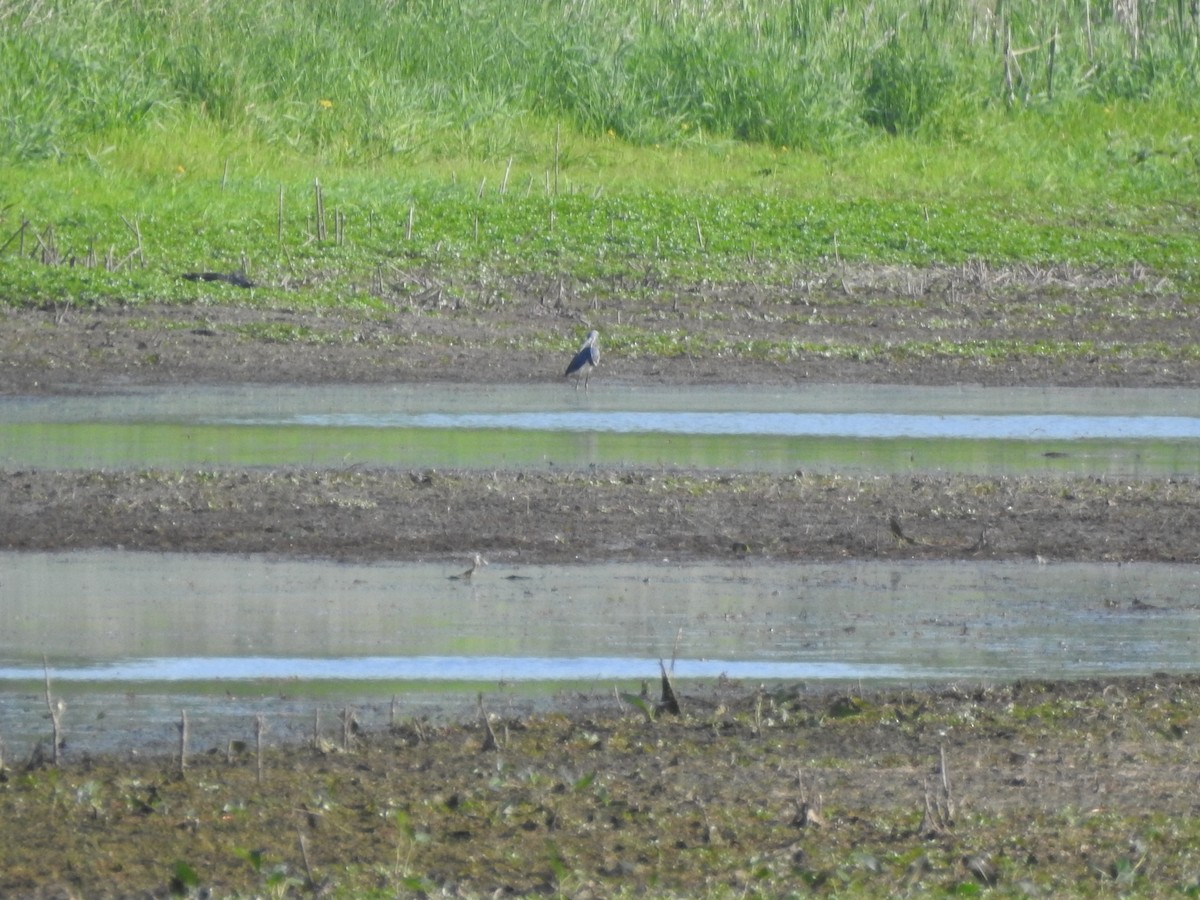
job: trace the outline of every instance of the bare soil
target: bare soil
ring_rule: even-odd
[[[57,767],[48,753],[0,763],[0,895],[38,897],[338,895],[343,896],[771,896],[814,893],[856,895],[1000,892],[1003,896],[1195,893],[1200,885],[1196,741],[1200,680],[1166,675],[1082,682],[860,690],[718,684],[681,691],[682,714],[648,714],[660,698],[563,698],[554,711],[494,713],[451,724],[410,718],[309,743],[192,747],[189,759],[68,752]],[[248,306],[6,309],[0,316],[0,393],[91,392],[135,384],[481,381],[525,383],[557,379],[583,324],[686,329],[693,352],[670,359],[606,351],[594,381],[759,384],[853,383],[1194,386],[1200,383],[1192,314],[1165,280],[1145,274],[963,269],[798,274],[786,287],[567,283],[532,278],[489,285],[443,284],[424,274],[387,287],[396,312],[269,310]],[[223,470],[215,473],[5,471],[0,482],[0,547],[24,551],[111,547],[376,559],[491,556],[532,563],[645,559],[953,558],[1193,561],[1199,556],[1200,486],[1196,479],[1141,479],[812,476],[799,470],[788,477],[624,470],[550,473],[339,470]],[[729,351],[793,328],[810,340],[862,346],[862,354],[815,353],[786,361]],[[949,347],[983,339],[1011,344],[1009,353],[887,352],[888,345],[940,339]],[[1028,351],[1047,339],[1063,343],[1061,354]],[[557,355],[538,349],[555,332],[563,335]]]
[[[486,382],[520,384],[558,380],[585,325],[600,328],[603,355],[594,390],[607,383],[790,385],[801,391],[807,383],[1183,386],[1200,384],[1194,313],[1167,279],[1134,266],[1126,272],[1024,267],[997,270],[978,264],[924,269],[860,268],[795,273],[758,284],[667,283],[650,275],[587,283],[536,276],[457,279],[413,271],[382,287],[386,308],[349,305],[337,310],[292,309],[262,308],[244,302],[252,293],[214,282],[212,305],[9,308],[0,315],[0,393],[89,392],[134,385]],[[14,471],[0,483],[0,547],[43,550],[119,546],[133,549],[264,552],[345,558],[471,557],[477,551],[526,562],[746,555],[773,558],[910,557],[1194,561],[1200,481],[929,476],[812,477],[798,460],[796,474],[774,478],[677,473],[670,481],[649,472],[517,473],[322,471],[223,471],[214,479],[192,473]],[[607,327],[686,335],[687,353],[669,358],[614,350],[604,342]],[[784,360],[754,348],[787,335],[824,349]]]

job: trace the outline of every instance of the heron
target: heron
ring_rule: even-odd
[[[587,392],[591,371],[599,364],[598,331],[592,329],[588,334],[584,342],[567,367],[563,377],[575,377],[575,388],[578,389],[580,377],[582,378],[585,389]]]

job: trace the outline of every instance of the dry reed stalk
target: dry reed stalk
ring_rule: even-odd
[[[1050,41],[1047,69],[1047,99],[1052,101],[1054,93],[1053,86],[1054,71],[1057,45],[1059,38],[1059,30],[1056,22],[1053,34]]]
[[[189,739],[189,723],[186,710],[181,710],[181,716],[178,728],[180,733],[179,754],[179,774],[181,778],[186,778],[187,759],[187,755]]]
[[[1004,63],[1004,83],[1006,103],[1010,106],[1014,103],[1015,98],[1013,84],[1012,68],[1013,66],[1013,59],[1011,47],[1011,26],[1006,23],[1005,30],[1005,36],[1003,49]]]
[[[52,763],[57,767],[60,761],[61,727],[61,719],[65,706],[61,698],[56,702],[52,700],[47,657],[43,654],[45,698],[52,724]]]
[[[664,663],[660,659],[661,679],[661,698],[658,706],[659,710],[677,715],[681,715],[681,708],[678,700],[678,696],[674,688],[672,679]]]
[[[553,174],[553,196],[557,196],[559,191],[559,177],[560,161],[561,139],[561,124],[556,124],[554,147]]]
[[[341,715],[342,723],[342,744],[344,752],[349,752],[351,748],[352,736],[357,721],[354,709],[348,705],[343,711]]]
[[[939,747],[939,778],[936,789],[931,790],[928,779],[925,784],[923,817],[918,832],[924,837],[938,837],[949,833],[954,820],[955,806],[945,756],[944,747]]]
[[[24,237],[25,231],[30,224],[28,220],[23,220],[18,228],[3,245],[0,245],[0,255],[15,241],[19,239],[18,250],[18,255],[24,256]]]
[[[265,722],[262,714],[257,714],[254,723],[256,743],[256,781],[260,786],[263,781],[263,734],[265,730]]]
[[[143,268],[145,265],[144,246],[139,223],[137,219],[131,221],[121,214],[120,218],[134,237],[136,244],[134,250],[127,255],[126,261],[130,260],[137,255]]]
[[[486,731],[486,736],[483,744],[481,747],[481,752],[498,751],[500,746],[493,728],[488,714],[484,706],[482,691],[477,696],[479,714]]]
[[[311,864],[308,853],[306,841],[304,834],[297,829],[297,832],[302,859],[304,865],[309,887],[316,887],[317,884],[314,878]]]
[[[1085,24],[1086,40],[1089,64],[1094,64],[1094,47],[1092,23],[1091,8],[1090,0],[1085,0]]]
[[[41,249],[41,261],[43,265],[52,266],[58,265],[62,260],[56,244],[54,228],[51,223],[41,235],[35,233],[34,236]]]
[[[320,242],[324,242],[327,234],[325,216],[322,187],[318,179],[314,179],[314,204],[315,226],[316,239]]]

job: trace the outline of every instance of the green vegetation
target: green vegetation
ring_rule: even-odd
[[[870,130],[955,137],[973,133],[976,114],[993,106],[1047,107],[1057,101],[1193,103],[1199,62],[1197,12],[1184,2],[1044,3],[1027,0],[978,4],[930,0],[914,3],[627,0],[623,3],[480,2],[265,0],[130,5],[74,0],[10,0],[0,7],[4,28],[5,155],[29,159],[79,154],[103,141],[212,125],[228,140],[357,164],[397,157],[413,160],[538,156],[530,130],[559,120],[578,133],[595,137],[608,133],[636,145],[701,143],[718,138],[814,150],[858,141]]]
[[[379,304],[372,286],[402,268],[464,273],[486,284],[491,271],[731,282],[785,280],[799,267],[861,262],[921,265],[969,260],[1122,268],[1136,264],[1170,276],[1191,297],[1200,268],[1196,248],[1200,146],[1195,139],[1200,23],[1187,3],[995,2],[777,3],[755,0],[600,3],[261,0],[153,5],[5,0],[0,7],[0,297],[5,303],[191,301],[218,296],[273,305]],[[183,271],[245,269],[261,286],[251,294],[180,280]]]
[[[13,896],[58,893],[248,897],[591,896],[631,897],[954,896],[1156,897],[1195,896],[1200,888],[1195,847],[1200,834],[1176,775],[1192,758],[1186,734],[1200,707],[1195,679],[1156,679],[1049,685],[1033,682],[995,689],[889,690],[862,696],[809,688],[756,691],[726,687],[682,696],[683,716],[670,715],[636,693],[561,712],[492,715],[490,726],[406,718],[343,732],[332,714],[309,742],[280,746],[272,735],[260,754],[240,728],[218,747],[168,757],[142,754],[16,767],[0,773],[0,889]]]

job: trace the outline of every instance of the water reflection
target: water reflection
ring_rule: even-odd
[[[303,415],[272,421],[260,418],[229,420],[229,424],[255,424],[300,425],[333,428],[399,428],[587,432],[626,434],[634,433],[848,437],[886,440],[898,438],[991,440],[1170,439],[1200,439],[1200,418],[1151,416],[977,415],[745,413],[699,413],[660,411],[656,412],[575,412],[385,414],[368,415],[353,413]]]
[[[612,466],[677,466],[746,471],[956,471],[980,474],[1044,472],[1132,476],[1185,474],[1200,466],[1200,391],[940,388],[817,385],[789,391],[725,387],[652,389],[611,386],[582,397],[557,385],[441,386],[206,387],[169,391],[145,389],[87,397],[0,397],[0,465],[68,468],[363,465],[409,467],[510,468]]]
[[[2,554],[6,627],[0,639],[0,680],[37,679],[45,652],[60,678],[137,681],[191,679],[516,680],[654,677],[659,659],[676,659],[682,675],[758,678],[1000,678],[1200,669],[1197,596],[1200,567],[1166,565],[859,562],[837,564],[506,566],[496,562],[469,583],[448,579],[462,564],[350,564],[201,556],[96,552],[81,554]]]
[[[469,583],[449,579],[463,564],[344,564],[228,557],[97,552],[73,554],[0,554],[5,627],[0,632],[0,731],[11,754],[24,757],[46,733],[42,654],[47,658],[55,696],[67,699],[68,745],[83,752],[172,750],[181,709],[187,709],[196,746],[224,747],[231,738],[251,739],[255,715],[268,717],[271,741],[310,738],[318,721],[334,722],[346,704],[370,727],[385,727],[397,699],[403,715],[471,716],[476,690],[486,692],[493,707],[532,709],[565,686],[611,703],[614,690],[636,691],[641,681],[656,679],[663,659],[685,686],[688,678],[799,682],[918,682],[1200,670],[1199,566],[1107,564],[891,563],[517,567],[494,563]]]

